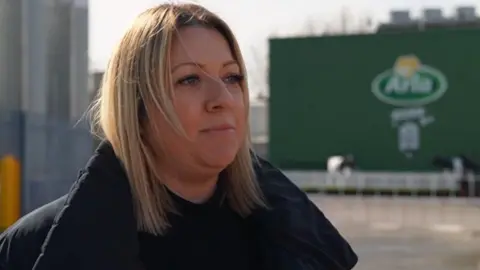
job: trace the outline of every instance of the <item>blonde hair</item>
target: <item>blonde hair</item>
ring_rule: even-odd
[[[102,85],[97,98],[91,109],[94,132],[110,142],[116,154],[123,164],[131,187],[138,229],[155,234],[164,234],[170,225],[167,218],[167,213],[176,211],[165,187],[159,183],[160,174],[156,172],[153,162],[153,152],[141,134],[143,111],[151,109],[159,110],[176,130],[183,130],[175,114],[172,103],[172,84],[170,75],[169,58],[172,40],[178,28],[194,24],[198,24],[215,29],[225,37],[244,75],[247,71],[237,42],[231,30],[224,21],[203,7],[195,4],[163,4],[147,10],[138,16],[114,50],[104,75]],[[225,193],[230,207],[241,216],[246,217],[256,208],[267,206],[255,175],[250,148],[249,132],[247,129],[246,138],[234,160],[224,171],[226,176]],[[249,107],[248,87],[244,79],[243,85],[245,105]],[[147,103],[155,104],[154,108],[145,107]]]

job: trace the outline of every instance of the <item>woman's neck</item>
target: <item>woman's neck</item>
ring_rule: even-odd
[[[170,178],[170,180],[165,180],[164,183],[167,188],[172,192],[183,199],[191,202],[200,204],[210,199],[215,192],[217,184],[218,178],[219,177],[215,177],[211,179],[203,180],[197,179],[193,181],[183,181],[176,179]]]

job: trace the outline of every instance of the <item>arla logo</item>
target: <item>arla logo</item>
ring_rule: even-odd
[[[446,78],[441,71],[427,65],[423,65],[417,57],[413,55],[399,56],[393,68],[385,71],[375,77],[372,83],[372,92],[378,99],[385,103],[397,106],[421,106],[435,101],[442,97],[448,88],[448,84]]]

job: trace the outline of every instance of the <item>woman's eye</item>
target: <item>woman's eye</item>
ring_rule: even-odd
[[[195,75],[191,75],[178,80],[177,83],[181,85],[194,85],[198,83],[200,79],[199,78],[199,77]]]
[[[232,74],[234,75],[230,75],[225,78],[224,81],[227,84],[236,84],[240,83],[244,80],[244,76],[242,75],[236,74]]]
[[[188,86],[192,86],[197,84],[200,83],[200,77],[196,75],[190,75],[178,80],[176,84]],[[225,84],[237,84],[241,83],[244,79],[243,75],[236,74],[232,74],[225,77],[223,80]]]

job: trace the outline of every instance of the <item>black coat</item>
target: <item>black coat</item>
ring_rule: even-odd
[[[141,269],[138,261],[139,247],[136,224],[128,181],[123,168],[108,143],[102,143],[79,176],[68,194],[26,215],[0,236],[0,270],[76,270],[128,270]],[[260,159],[260,163],[255,168],[260,185],[270,206],[269,210],[262,209],[253,213],[249,218],[256,228],[265,252],[263,269],[288,270],[337,270],[352,269],[357,262],[357,257],[350,246],[333,226],[303,192],[299,189],[278,170],[266,161]]]

